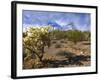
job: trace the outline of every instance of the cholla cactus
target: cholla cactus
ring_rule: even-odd
[[[34,54],[38,57],[41,62],[44,54],[44,47],[47,46],[49,47],[50,45],[50,40],[51,42],[50,37],[50,31],[53,29],[49,26],[46,27],[32,27],[28,28],[26,32],[25,33],[27,34],[26,37],[23,37],[23,46],[28,49],[33,53],[31,54]]]

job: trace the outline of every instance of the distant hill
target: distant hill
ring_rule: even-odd
[[[57,29],[62,30],[61,24],[60,26],[58,23],[54,22],[48,22],[47,25],[49,25],[53,27],[55,28],[53,29]]]
[[[54,22],[48,22],[47,26],[48,25],[49,25],[53,27],[54,27],[54,29],[64,30],[68,30],[77,29],[74,25],[73,23],[70,23],[66,25],[62,26],[59,24],[53,21]]]

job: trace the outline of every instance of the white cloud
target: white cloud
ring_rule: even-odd
[[[33,26],[34,25],[27,24],[23,24],[23,32],[25,32],[28,28]]]

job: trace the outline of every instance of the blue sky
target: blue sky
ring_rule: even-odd
[[[53,22],[58,24],[62,27],[67,27],[65,28],[70,27],[72,26],[66,26],[67,24],[72,23],[73,23],[76,28],[80,30],[84,30],[82,31],[86,30],[90,30],[91,23],[90,19],[91,21],[90,16],[92,16],[88,13],[79,13],[65,12],[57,12],[43,11],[36,11],[32,10],[34,11],[30,10],[23,10],[22,16],[23,24],[23,28],[30,27],[29,25],[39,26],[43,26],[48,25],[49,22]]]

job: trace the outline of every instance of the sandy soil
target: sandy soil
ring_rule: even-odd
[[[58,55],[59,52],[63,51],[73,53],[74,56],[81,56],[89,58],[88,60],[81,60],[82,58],[79,60],[81,61],[77,61],[83,64],[81,65],[77,65],[77,62],[76,64],[72,63],[74,64],[69,64],[69,65],[67,64],[63,65],[63,67],[68,66],[90,66],[90,58],[91,54],[90,43],[89,41],[83,41],[79,42],[76,44],[74,44],[74,43],[70,41],[61,40],[57,40],[53,41],[55,42],[54,44],[52,40],[52,44],[50,48],[47,48],[46,46],[45,50],[45,54],[44,58],[50,58],[60,61],[65,61],[63,60],[68,61],[67,59],[69,58],[66,58],[66,55]],[[58,44],[62,47],[58,48],[54,47]]]

